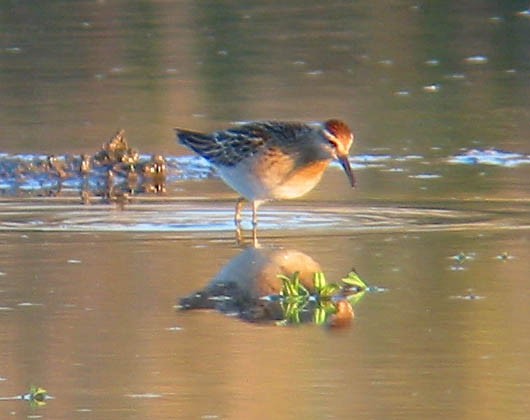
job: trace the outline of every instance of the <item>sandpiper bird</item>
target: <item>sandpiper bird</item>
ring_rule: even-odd
[[[225,183],[242,195],[237,201],[234,222],[240,226],[242,205],[245,199],[252,203],[252,222],[255,229],[257,222],[257,212],[259,205],[268,200],[296,198],[305,194],[316,186],[331,160],[339,160],[352,186],[356,184],[348,158],[348,154],[354,138],[352,132],[344,122],[336,119],[331,119],[324,122],[315,124],[306,124],[294,122],[266,121],[251,122],[208,134],[177,128],[176,133],[180,142],[207,160],[216,170]]]

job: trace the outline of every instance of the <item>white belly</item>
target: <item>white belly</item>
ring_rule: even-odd
[[[324,163],[324,168],[320,171],[307,174],[300,173],[297,170],[285,172],[281,171],[269,171],[260,176],[248,166],[246,162],[242,162],[234,167],[216,167],[221,178],[232,188],[248,200],[252,201],[257,200],[265,201],[275,199],[289,199],[299,197],[305,194],[315,187],[320,180],[327,162]]]

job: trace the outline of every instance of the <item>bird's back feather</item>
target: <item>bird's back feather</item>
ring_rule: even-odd
[[[175,129],[180,142],[206,159],[214,165],[233,166],[242,160],[257,153],[261,150],[269,148],[277,148],[285,151],[292,148],[314,129],[304,124],[287,122],[264,121],[248,123],[225,130],[207,134],[181,129]]]

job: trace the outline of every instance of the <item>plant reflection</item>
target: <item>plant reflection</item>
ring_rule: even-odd
[[[297,250],[253,246],[245,249],[224,266],[210,283],[205,288],[179,300],[181,310],[204,309],[214,309],[226,314],[237,316],[246,321],[267,323],[279,325],[310,323],[332,327],[343,327],[351,324],[354,317],[353,307],[370,289],[353,270],[338,283],[327,282],[319,264],[309,256]]]

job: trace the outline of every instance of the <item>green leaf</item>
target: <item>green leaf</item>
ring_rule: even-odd
[[[366,291],[364,290],[354,294],[348,295],[346,298],[351,305],[353,306],[359,302],[364,296],[366,293]]]
[[[279,277],[282,281],[282,288],[280,292],[281,295],[287,297],[291,297],[295,296],[295,290],[292,284],[292,280],[289,278],[285,276],[281,275],[279,275]]]
[[[322,307],[317,307],[314,312],[313,317],[313,322],[317,325],[323,325],[326,321],[327,315],[326,310]]]
[[[341,291],[341,287],[337,284],[333,283],[329,283],[331,284],[327,284],[321,291],[320,294],[320,298],[330,298],[336,294]]]
[[[21,396],[22,399],[29,401],[31,405],[37,407],[46,405],[46,401],[49,397],[47,392],[44,388],[35,386],[31,386],[29,392]]]
[[[368,287],[366,284],[355,271],[352,270],[350,273],[348,273],[347,277],[340,280],[344,283],[344,284],[350,287],[356,288],[360,291],[368,289]]]
[[[314,287],[317,294],[321,294],[321,292],[324,288],[326,285],[326,280],[325,276],[323,272],[315,272],[313,281],[314,283]]]
[[[304,305],[300,306],[299,302],[289,302],[285,305],[282,305],[282,309],[284,313],[284,319],[286,323],[291,324],[298,324],[301,322],[300,317],[300,313],[302,312]]]
[[[277,275],[282,281],[283,286],[281,292],[280,290],[280,295],[285,296],[283,297],[289,298],[304,297],[309,296],[308,290],[301,284],[298,272],[295,272],[291,278],[288,277],[282,274]]]

